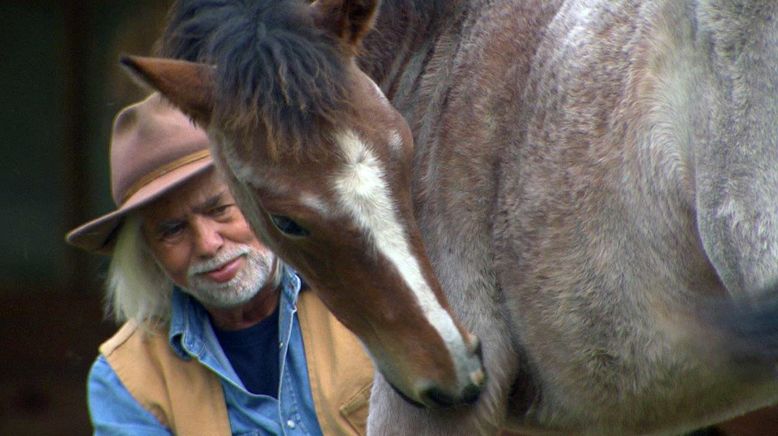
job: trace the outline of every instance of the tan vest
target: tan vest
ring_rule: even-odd
[[[137,401],[177,435],[231,435],[222,385],[215,374],[194,360],[183,361],[170,347],[165,330],[148,333],[141,329],[133,322],[127,322],[114,336],[100,346],[100,350],[124,385]],[[334,318],[312,291],[301,292],[298,304],[298,317],[301,327],[312,394],[320,427],[325,435],[365,435],[367,412],[373,372],[372,365],[358,340],[338,321]]]

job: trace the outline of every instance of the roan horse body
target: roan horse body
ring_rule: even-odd
[[[409,123],[416,147],[399,154],[372,144],[398,214],[412,201],[415,220],[399,219],[411,242],[420,234],[427,252],[412,251],[423,267],[430,265],[451,309],[465,348],[477,348],[466,330],[480,337],[487,380],[476,404],[439,409],[415,408],[395,394],[382,377],[377,379],[371,399],[370,431],[376,434],[487,434],[506,424],[521,431],[605,434],[681,433],[778,401],[778,383],[770,357],[775,357],[774,323],[760,324],[761,304],[774,305],[778,266],[778,4],[772,0],[540,1],[399,1],[384,1],[358,61]],[[228,121],[243,112],[212,96],[208,70],[175,76],[195,64],[162,67],[146,61],[132,64],[141,76],[210,130],[220,161],[254,218],[252,224],[282,256],[312,281],[325,283],[332,263],[313,264],[270,229],[271,210],[295,198],[270,199],[257,185],[287,182],[292,161],[270,163],[261,139],[269,127],[236,127]],[[249,49],[212,31],[187,32],[185,17],[197,8],[181,3],[168,31],[169,54],[216,63],[215,76],[241,75],[239,66],[225,64],[219,51]],[[313,4],[315,21],[355,48],[372,22],[374,1],[320,1]],[[472,396],[450,391],[419,394],[397,364],[381,364],[407,352],[372,339],[358,326],[353,330],[364,339],[383,374],[410,400],[430,406],[472,401]],[[329,297],[324,301],[352,328],[346,301],[358,294]],[[297,156],[315,169],[302,178],[336,177],[340,171]],[[325,216],[332,203],[315,195],[306,201]],[[395,188],[405,182],[403,155],[411,162],[409,186]],[[360,249],[343,242],[320,250]],[[359,99],[381,98],[360,87]],[[358,255],[381,258],[381,250],[373,249]],[[408,142],[397,137],[384,142],[397,147]],[[401,292],[389,284],[378,292]],[[370,290],[371,275],[359,276]],[[772,341],[759,350],[761,335]],[[439,386],[454,385],[442,374]],[[345,151],[343,138],[331,141]]]

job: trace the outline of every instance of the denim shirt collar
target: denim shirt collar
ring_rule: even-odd
[[[174,287],[171,300],[172,313],[168,335],[169,343],[176,354],[183,359],[188,360],[194,357],[200,358],[207,342],[215,338],[208,314],[204,307],[191,296],[177,287]],[[301,280],[291,268],[282,267],[281,289],[279,299],[281,326],[285,325],[283,321],[296,311],[296,303],[301,287]]]

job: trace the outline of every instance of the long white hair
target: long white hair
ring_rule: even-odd
[[[169,321],[171,297],[174,284],[157,263],[148,246],[141,229],[142,220],[137,213],[129,213],[119,230],[108,272],[107,282],[106,311],[118,324],[130,320],[135,320],[139,325],[148,326]]]

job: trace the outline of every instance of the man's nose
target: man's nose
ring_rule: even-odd
[[[199,220],[194,226],[194,242],[197,255],[204,257],[209,257],[215,255],[222,246],[224,241],[222,236],[219,231],[219,226],[215,223],[205,220]]]

